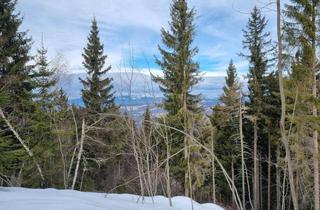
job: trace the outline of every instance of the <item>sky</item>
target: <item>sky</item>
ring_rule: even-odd
[[[161,75],[161,71],[154,61],[158,54],[158,44],[161,44],[161,28],[168,28],[170,0],[18,0],[17,10],[24,18],[22,30],[28,30],[28,34],[33,40],[33,54],[40,45],[42,36],[50,59],[62,54],[68,65],[68,73],[80,73],[85,71],[82,65],[82,52],[86,44],[92,18],[96,17],[100,31],[100,36],[105,52],[108,56],[106,63],[112,65],[112,71],[123,71],[133,65],[138,72],[148,73],[149,69],[154,73]],[[189,8],[193,7],[197,10],[196,25],[196,35],[194,43],[199,49],[199,53],[194,59],[199,62],[201,71],[206,76],[220,76],[225,75],[225,70],[230,60],[233,59],[240,75],[245,75],[247,70],[247,62],[237,55],[242,51],[242,30],[245,26],[254,5],[262,8],[270,23],[267,29],[275,36],[275,5],[272,4],[266,8],[264,6],[268,0],[189,0]]]

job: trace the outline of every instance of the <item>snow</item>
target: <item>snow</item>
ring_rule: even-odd
[[[141,199],[137,202],[139,196],[127,194],[110,194],[98,193],[82,192],[70,190],[42,189],[12,188],[8,188],[0,187],[0,210],[169,210],[191,210],[191,202],[190,198],[180,196],[172,198],[173,204],[172,208],[169,207],[168,199],[162,196],[153,196],[154,204],[149,196],[141,204]],[[222,210],[224,209],[214,204],[200,204],[193,201],[194,210]]]

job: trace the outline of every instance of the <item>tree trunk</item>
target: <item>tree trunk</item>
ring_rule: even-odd
[[[232,185],[234,185],[235,181],[234,183],[235,178],[234,169],[234,161],[232,156],[231,165],[231,177]],[[232,188],[232,207],[233,209],[236,205],[235,202],[236,200],[234,190],[234,188]]]
[[[283,76],[282,72],[283,68],[282,61],[282,48],[283,50],[282,44],[281,23],[281,7],[280,0],[277,0],[277,27],[278,49],[278,64],[279,84],[281,100],[281,117],[280,124],[281,140],[283,143],[285,148],[286,156],[286,161],[288,168],[289,182],[290,186],[291,196],[293,202],[294,210],[298,210],[299,209],[297,196],[296,195],[296,191],[294,183],[294,177],[291,159],[291,155],[290,146],[288,140],[286,136],[285,122],[286,104],[284,89],[283,80]]]
[[[277,162],[276,167],[276,210],[280,210],[281,208],[281,188],[280,190],[281,182],[280,171],[279,167],[280,161],[280,148],[279,144],[277,144],[276,153],[276,164]]]
[[[183,91],[181,94],[181,98],[183,107],[183,112],[184,134],[184,159],[187,164],[188,164],[187,162],[189,157],[188,156],[188,138],[186,134],[187,132],[188,134],[188,130],[187,113],[187,106],[186,95]],[[187,166],[185,169],[185,177],[184,184],[185,196],[188,197],[189,195],[189,189],[188,176],[189,172]],[[185,77],[185,71],[184,73],[184,79]]]
[[[186,167],[185,170],[185,174],[184,187],[185,193],[184,193],[187,198],[189,195],[189,187],[188,176],[189,178],[188,173],[189,175],[188,167]],[[186,163],[188,160],[188,154],[187,141],[187,137],[185,137],[184,142],[184,156]]]
[[[57,132],[57,137],[59,142],[59,149],[60,153],[63,166],[63,174],[62,172],[63,177],[64,189],[67,189],[68,187],[68,183],[67,179],[68,180],[67,176],[66,172],[67,174],[66,167],[66,159],[64,153],[63,154],[62,142],[59,132]],[[56,131],[58,131],[59,130],[57,126],[57,124],[55,127]],[[54,123],[56,124],[56,121],[54,119]]]
[[[318,136],[318,132],[316,128],[313,133],[313,142],[314,146],[313,157],[314,177],[314,209],[316,210],[320,210],[320,206],[319,181],[319,155]],[[313,60],[313,65],[311,71],[312,69],[313,74],[312,91],[312,95],[315,99],[318,97],[317,92],[317,72],[318,68],[316,67],[317,65],[317,60],[316,55],[317,51],[316,40],[317,35],[315,31],[314,33],[314,37],[316,37],[312,40]],[[316,16],[319,14],[316,14],[316,7],[314,4],[314,8],[312,18],[312,22],[313,22],[316,29],[317,31],[318,24],[316,20]],[[314,102],[312,109],[312,114],[315,118],[318,116],[318,112],[316,104]]]
[[[139,202],[140,198],[141,197],[142,197],[142,201],[143,203],[145,194],[144,183],[144,176],[142,167],[143,167],[141,163],[141,156],[140,158],[137,146],[138,147],[136,140],[136,138],[133,124],[130,119],[129,122],[130,120],[129,124],[131,132],[132,147],[135,160],[136,161],[139,178],[140,190],[140,195],[137,201],[137,203]]]
[[[188,155],[187,164],[188,176],[189,192],[191,204],[191,209],[194,210],[193,197],[192,181],[191,176],[191,172],[190,159],[190,155],[189,153]],[[187,151],[188,151],[188,154],[190,150],[189,151],[189,147]]]
[[[260,153],[259,156],[259,161],[258,159],[259,163],[259,189],[259,205],[260,203],[259,208],[262,209],[263,209],[263,192],[262,188],[263,184],[263,180],[261,179],[263,179],[262,164],[262,158]]]
[[[74,190],[78,174],[79,169],[82,156],[83,151],[83,147],[85,136],[85,121],[83,118],[82,123],[82,129],[80,142],[80,146],[78,154],[77,162],[74,176],[72,186],[72,190]]]
[[[78,154],[77,162],[75,170],[75,172],[73,180],[72,187],[71,189],[74,190],[78,174],[79,169],[82,156],[83,151],[83,147],[85,136],[85,121],[83,118],[82,123],[82,129],[80,142],[80,146]]]
[[[318,131],[314,129],[313,136],[314,149],[313,156],[314,174],[314,209],[316,210],[320,210],[320,204],[319,181],[319,155],[318,136]],[[317,81],[316,74],[314,74],[313,89],[313,97],[316,98],[317,98]],[[317,109],[316,105],[313,105],[313,116],[316,117],[317,117]]]
[[[253,120],[254,128],[254,143],[253,160],[254,167],[253,174],[253,184],[254,208],[255,210],[259,210],[259,193],[260,195],[259,186],[259,179],[258,162],[257,150],[258,132],[257,119],[255,119]]]
[[[166,173],[167,179],[166,177],[167,185],[167,195],[169,202],[170,207],[174,206],[172,204],[171,191],[170,174],[170,162],[169,164],[170,156],[170,149],[169,140],[167,137],[167,142],[165,143],[167,143],[166,147],[167,145],[167,150],[166,167]]]
[[[214,146],[214,138],[213,129],[211,132],[211,145],[212,155],[211,159],[212,167],[212,189],[213,203],[216,203],[216,191],[215,174],[215,168],[214,151],[215,151]]]
[[[271,210],[271,144],[271,140],[269,137],[268,148],[268,187],[267,192],[268,190],[267,203],[267,209],[270,210]]]
[[[240,92],[240,102],[239,107],[240,105],[239,114],[239,127],[240,135],[241,153],[241,170],[242,176],[242,205],[244,210],[247,208],[245,208],[246,204],[245,199],[246,195],[245,184],[245,172],[244,165],[245,167],[244,156],[244,150],[243,133],[243,124],[242,101],[242,95]]]

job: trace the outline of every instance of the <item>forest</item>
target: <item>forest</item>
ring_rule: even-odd
[[[197,9],[190,6],[187,0],[171,0],[169,26],[158,29],[161,33],[161,42],[157,43],[160,56],[155,56],[155,61],[164,75],[150,73],[153,81],[159,86],[165,99],[156,105],[164,111],[160,114],[154,114],[148,107],[139,121],[131,116],[130,112],[124,112],[115,101],[115,92],[111,78],[105,76],[113,67],[108,64],[108,52],[101,40],[100,26],[97,19],[93,17],[82,55],[82,64],[86,71],[87,78],[79,78],[82,84],[81,95],[84,106],[71,104],[63,88],[57,86],[59,78],[58,73],[63,66],[60,61],[50,62],[44,41],[35,56],[31,52],[33,41],[21,27],[23,19],[16,7],[17,0],[0,0],[0,187],[50,188],[109,193],[129,193],[139,195],[139,202],[143,202],[144,198],[164,194],[168,199],[168,204],[172,206],[171,197],[182,195],[201,203],[215,203],[227,209],[279,210],[284,209],[309,209],[320,210],[319,157],[320,103],[319,80],[320,64],[319,60],[320,10],[320,0],[294,0],[269,2],[264,6],[270,8],[276,20],[276,35],[268,31],[269,22],[260,7],[254,7],[248,17],[247,24],[243,31],[241,43],[243,48],[239,55],[249,63],[244,81],[240,77],[232,58],[226,71],[225,84],[218,103],[212,106],[209,114],[202,106],[202,95],[193,93],[193,89],[202,80],[201,65],[195,58],[199,50],[194,43],[197,33]],[[130,83],[126,85],[129,92],[135,85]]]

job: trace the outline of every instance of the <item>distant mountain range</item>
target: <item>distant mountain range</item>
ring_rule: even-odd
[[[163,96],[157,84],[152,81],[150,76],[140,73],[116,73],[109,73],[105,76],[113,78],[113,82],[116,99],[116,103],[120,106],[122,110],[127,112],[139,118],[148,106],[154,114],[160,114],[164,112],[156,105],[162,102]],[[217,103],[219,95],[221,95],[223,86],[225,83],[224,77],[203,77],[203,80],[191,91],[196,94],[202,94],[203,99],[202,104],[205,110],[209,111],[209,108],[213,105]],[[59,80],[59,86],[63,88],[68,95],[70,103],[82,106],[81,93],[82,85],[79,80],[79,78],[85,78],[86,74],[83,73],[79,74],[61,74]]]

